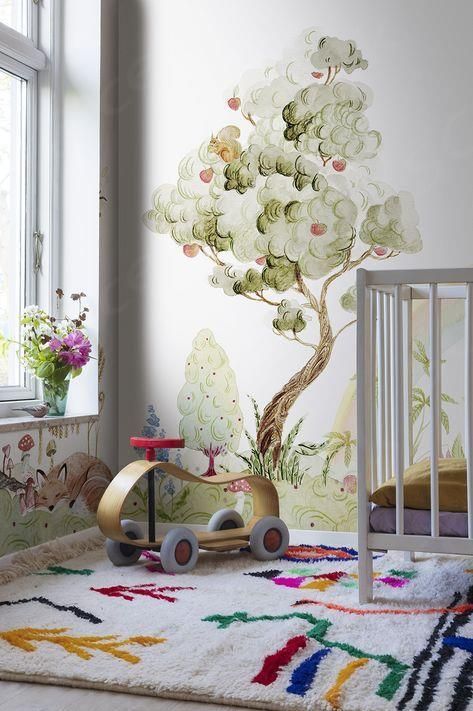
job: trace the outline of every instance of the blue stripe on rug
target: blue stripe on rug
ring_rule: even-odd
[[[458,636],[450,636],[452,637],[445,636],[443,639],[443,643],[446,645],[464,650],[473,653],[473,638],[469,638]]]
[[[304,661],[293,671],[290,684],[287,688],[287,692],[301,696],[304,696],[310,688],[312,684],[321,661],[328,655],[331,650],[328,648],[324,648],[319,650]]]

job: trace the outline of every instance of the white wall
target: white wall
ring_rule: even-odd
[[[458,266],[473,264],[473,251],[469,226],[472,220],[471,179],[472,142],[469,138],[473,97],[473,85],[467,78],[472,67],[470,40],[473,6],[461,0],[446,4],[438,0],[360,2],[307,0],[289,4],[280,0],[241,0],[237,5],[214,0],[130,1],[120,3],[120,174],[119,178],[120,302],[120,458],[122,463],[132,457],[127,438],[142,426],[147,402],[156,404],[170,434],[177,434],[180,417],[175,399],[184,381],[183,365],[197,330],[209,326],[225,349],[236,373],[245,418],[251,426],[250,410],[244,394],[251,393],[263,404],[305,360],[307,355],[271,332],[272,312],[264,307],[226,296],[208,286],[209,265],[202,259],[186,259],[170,237],[153,234],[142,224],[142,213],[151,207],[151,195],[160,184],[176,182],[178,162],[191,149],[235,118],[225,103],[244,73],[280,60],[304,29],[315,26],[325,34],[355,40],[369,62],[369,68],[347,78],[370,85],[375,99],[368,113],[371,126],[382,133],[383,141],[376,167],[376,177],[414,195],[424,247],[419,255],[403,255],[385,264],[386,268]],[[291,412],[290,423],[307,414],[306,439],[317,440],[332,428],[354,369],[355,332],[351,328],[337,342],[330,365],[314,385],[303,394]],[[354,274],[339,280],[330,297],[335,328],[348,320],[337,304],[339,296],[354,280]]]

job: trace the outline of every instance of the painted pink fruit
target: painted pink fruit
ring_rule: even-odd
[[[321,236],[326,233],[327,229],[327,225],[323,223],[313,223],[310,229],[311,233],[315,236]]]
[[[344,171],[346,167],[346,161],[343,159],[336,159],[332,161],[332,165],[335,171],[340,172]]]
[[[314,71],[311,73],[314,78],[319,79],[323,77],[324,76],[323,72],[318,71]]]
[[[264,256],[260,256],[262,257],[259,257],[255,260],[258,265],[265,265],[266,263],[266,257]]]
[[[385,247],[380,246],[376,246],[374,249],[374,252],[376,255],[381,257],[386,255],[388,253],[388,249]]]
[[[183,253],[188,257],[196,257],[198,254],[200,250],[199,246],[196,244],[187,244],[183,246]]]
[[[236,111],[240,108],[241,102],[240,98],[238,97],[232,97],[227,101],[228,105],[232,110]]]
[[[344,478],[343,483],[343,487],[347,492],[351,494],[355,494],[357,490],[357,477],[353,474],[347,474]]]
[[[209,168],[202,170],[199,174],[200,179],[205,183],[209,183],[212,179],[214,172],[213,170],[210,166]]]

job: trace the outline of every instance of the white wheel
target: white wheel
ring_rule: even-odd
[[[106,552],[111,562],[116,566],[124,566],[131,565],[137,562],[141,555],[142,549],[128,544],[110,539],[106,539]],[[141,527],[137,522],[130,520],[123,520],[121,524],[122,529],[126,536],[132,540],[141,539],[144,537]]]
[[[170,530],[164,537],[160,550],[160,558],[162,566],[167,573],[185,573],[191,571],[195,566],[197,562],[199,551],[198,539],[194,533],[190,529],[180,526]]]
[[[250,534],[249,542],[251,550],[255,558],[259,560],[273,560],[282,556],[287,550],[289,543],[289,531],[285,523],[279,518],[275,516],[267,516],[257,521]]]
[[[207,526],[207,531],[210,532],[240,528],[244,528],[244,521],[241,515],[233,509],[227,508],[215,512],[210,519]]]

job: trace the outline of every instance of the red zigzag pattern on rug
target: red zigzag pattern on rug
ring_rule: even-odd
[[[185,590],[195,590],[195,587],[169,586],[159,587],[152,583],[148,583],[132,586],[128,586],[118,585],[109,587],[97,588],[91,587],[90,589],[93,591],[109,597],[121,598],[132,602],[137,596],[143,596],[172,603],[176,601],[176,597],[164,594],[168,592],[175,592]]]

